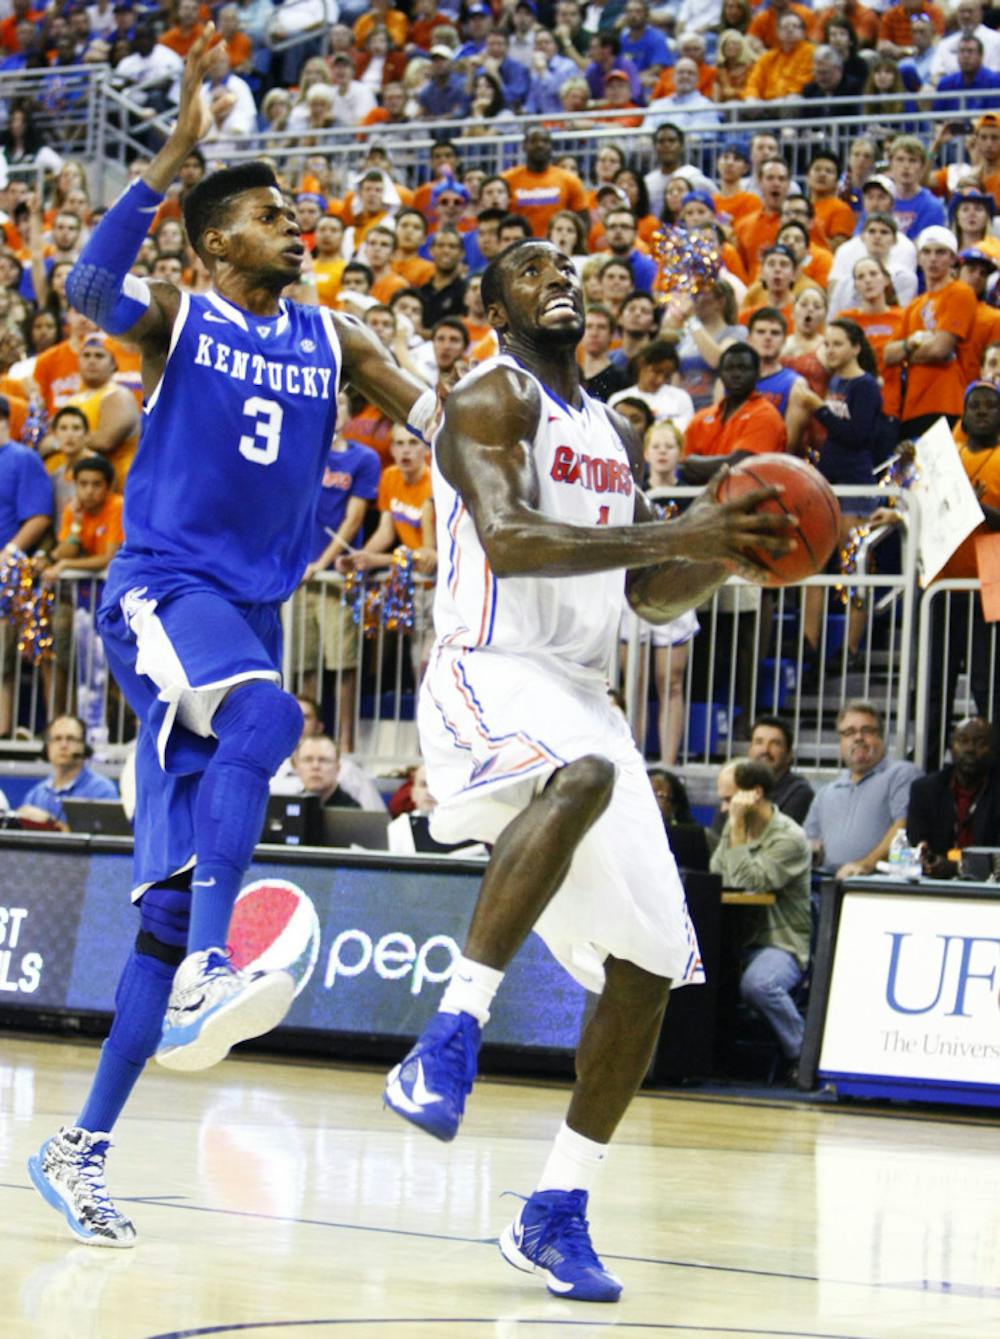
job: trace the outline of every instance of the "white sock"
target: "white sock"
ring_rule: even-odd
[[[563,1122],[558,1133],[535,1190],[571,1190],[580,1189],[589,1191],[606,1156],[608,1145],[599,1143],[580,1135]]]
[[[452,1013],[466,1012],[474,1017],[484,1028],[490,1018],[490,1006],[505,973],[474,961],[462,955],[457,960],[439,1007],[440,1011]]]

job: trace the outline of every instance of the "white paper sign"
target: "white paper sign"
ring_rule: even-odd
[[[919,509],[918,572],[921,586],[926,587],[960,545],[982,522],[984,518],[973,488],[961,463],[959,452],[946,419],[942,417],[916,442],[917,477],[908,493]]]
[[[1000,904],[994,899],[943,898],[916,891],[912,896],[847,893],[843,900],[819,1069],[826,1072],[991,1085],[1000,1085],[1000,1020],[997,997],[1000,978]]]

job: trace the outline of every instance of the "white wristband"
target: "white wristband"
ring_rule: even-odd
[[[438,398],[436,390],[428,387],[420,396],[410,409],[406,425],[426,442],[427,438],[427,431],[435,418],[438,408]]]

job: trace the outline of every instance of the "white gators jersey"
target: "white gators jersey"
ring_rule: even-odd
[[[505,577],[499,580],[493,575],[467,507],[439,470],[435,451],[432,465],[439,562],[434,614],[438,643],[466,648],[487,648],[556,657],[587,669],[605,672],[616,649],[625,578],[624,569],[565,577]],[[634,486],[628,454],[602,403],[584,394],[581,409],[571,408],[534,376],[540,394],[541,412],[532,447],[539,487],[538,511],[556,521],[583,526],[632,524],[634,517]],[[499,365],[533,375],[508,355],[500,355],[470,372],[460,383],[460,388]]]

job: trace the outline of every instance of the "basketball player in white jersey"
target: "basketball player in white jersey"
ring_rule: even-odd
[[[678,521],[660,522],[636,485],[642,465],[641,445],[623,419],[582,392],[575,351],[585,325],[580,283],[572,263],[549,243],[526,239],[502,251],[484,273],[482,296],[502,353],[465,377],[449,397],[432,459],[440,562],[435,608],[436,643],[420,697],[419,726],[430,789],[438,800],[431,831],[440,840],[476,839],[495,844],[465,945],[438,1012],[406,1059],[389,1076],[384,1099],[393,1110],[441,1140],[455,1137],[474,1078],[481,1033],[506,965],[533,927],[576,980],[601,996],[578,1045],[576,1082],[567,1116],[536,1189],[501,1238],[501,1252],[514,1267],[541,1274],[552,1293],[575,1300],[616,1301],[623,1286],[592,1250],[585,1213],[591,1182],[650,1060],[671,985],[702,979],[699,953],[677,872],[640,754],[607,695],[606,670],[615,654],[622,593],[641,617],[659,624],[698,604],[733,572],[759,574],[747,551],[787,552],[789,521],[753,512],[770,489],[721,505],[712,487]]]

